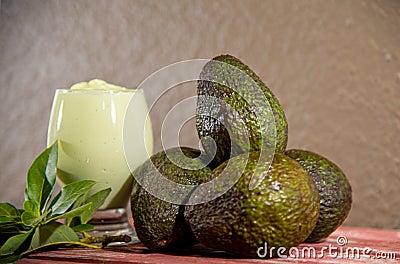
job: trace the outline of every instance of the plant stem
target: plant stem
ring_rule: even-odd
[[[111,236],[103,235],[105,236],[100,237],[96,237],[92,236],[84,237],[80,239],[80,242],[88,244],[99,243],[101,243],[103,248],[104,247],[106,246],[110,243],[119,242],[123,242],[127,243],[131,241],[131,237],[127,235]]]

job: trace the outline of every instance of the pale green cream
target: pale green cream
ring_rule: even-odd
[[[71,87],[71,90],[77,91],[81,91],[86,90],[84,91],[93,90],[114,91],[132,91],[132,89],[127,89],[127,88],[108,83],[105,81],[97,79],[94,79],[88,82],[80,82],[76,84]]]
[[[58,173],[58,179],[62,185],[85,179],[91,179],[98,182],[94,188],[94,192],[108,187],[112,187],[112,192],[100,209],[121,208],[126,207],[131,189],[132,177],[124,156],[123,131],[124,118],[130,101],[133,105],[134,116],[127,121],[127,127],[126,133],[137,143],[124,147],[134,149],[138,165],[145,161],[152,154],[153,142],[151,124],[147,117],[148,111],[144,95],[141,89],[128,89],[99,80],[78,83],[68,90],[57,90],[53,104],[49,127],[48,140],[48,146],[59,139]]]

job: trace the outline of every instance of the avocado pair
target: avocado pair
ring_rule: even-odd
[[[256,257],[258,248],[268,243],[269,247],[284,247],[288,249],[305,241],[314,242],[324,239],[336,229],[346,218],[351,206],[351,187],[346,177],[338,166],[318,154],[302,150],[286,150],[288,129],[284,112],[277,99],[256,74],[247,66],[231,55],[222,55],[215,58],[204,66],[198,85],[198,100],[196,120],[196,127],[205,151],[200,156],[200,151],[187,148],[175,148],[155,154],[133,173],[136,179],[152,178],[154,171],[151,166],[155,167],[165,178],[178,183],[200,185],[226,173],[238,179],[234,186],[217,198],[204,203],[192,205],[178,205],[156,198],[136,181],[132,195],[131,207],[136,231],[140,240],[149,248],[155,250],[174,250],[200,242],[206,246],[240,255]],[[208,154],[215,154],[210,164],[203,164],[200,169],[193,170],[176,162],[171,162],[171,158],[182,157],[182,155],[200,162],[198,158]],[[262,149],[275,150],[274,156],[264,161],[262,153]],[[249,183],[253,177],[261,179],[256,188],[249,188]],[[208,196],[195,188],[193,194]],[[157,185],[157,181],[149,184]]]

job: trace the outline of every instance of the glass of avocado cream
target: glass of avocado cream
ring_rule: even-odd
[[[98,183],[93,188],[92,193],[111,187],[111,193],[89,223],[96,227],[92,234],[98,236],[128,234],[135,237],[135,233],[128,221],[126,215],[126,209],[132,188],[133,177],[125,159],[124,148],[133,148],[136,156],[137,167],[150,157],[153,151],[153,140],[151,124],[148,113],[148,109],[143,90],[139,89],[130,89],[110,84],[104,81],[95,79],[88,82],[81,82],[74,85],[69,89],[56,89],[51,112],[48,131],[47,145],[49,146],[58,140],[59,147],[57,171],[57,179],[61,186],[76,181],[87,179],[94,180]],[[135,137],[128,142],[135,142],[134,145],[124,146],[123,141],[123,133],[127,133],[124,137]],[[129,111],[135,111],[124,121],[129,106]]]

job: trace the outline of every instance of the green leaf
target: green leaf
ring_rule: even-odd
[[[24,212],[21,217],[22,223],[27,226],[34,227],[38,225],[46,219],[47,214],[44,214],[38,217],[35,216],[28,212]]]
[[[87,198],[87,194],[85,195],[83,195],[78,198],[74,203],[72,207],[72,209],[74,209],[79,207],[83,205]]]
[[[23,234],[16,235],[8,239],[5,243],[0,249],[0,256],[8,255],[16,253],[21,253],[27,249],[28,247],[23,243],[31,238],[32,231],[28,232]]]
[[[7,223],[2,223],[0,224],[0,228],[1,240],[6,233],[11,234],[17,234],[21,233],[30,229],[31,228],[28,228],[20,222],[15,222],[16,221]]]
[[[73,230],[77,232],[80,232],[92,230],[94,229],[94,226],[89,224],[82,224],[72,227]]]
[[[20,259],[20,255],[12,255],[8,256],[4,257],[4,258],[0,256],[0,263],[15,263]]]
[[[9,223],[17,221],[18,218],[19,220],[20,215],[20,211],[12,205],[8,203],[0,203],[0,225],[5,223]]]
[[[45,174],[47,181],[50,185],[52,187],[50,193],[46,196],[50,197],[51,193],[52,190],[55,184],[56,180],[57,165],[58,159],[58,143],[56,142],[51,148],[45,172]]]
[[[0,245],[6,242],[10,237],[24,233],[26,233],[26,231],[30,230],[30,227],[28,227],[22,224],[23,223],[19,220],[17,221],[6,223],[1,223],[0,226]]]
[[[71,210],[73,210],[83,205],[86,198],[87,194],[80,196],[74,203],[70,209]],[[76,218],[66,218],[66,225],[71,227],[71,225],[73,221],[77,222],[77,220],[80,224],[80,219]]]
[[[57,202],[61,195],[61,191],[57,193],[50,203],[47,204],[47,206],[46,210],[49,210],[50,207],[51,209],[56,202]]]
[[[7,216],[0,216],[0,224],[6,223],[15,222],[15,217]]]
[[[91,209],[83,212],[81,216],[81,223],[84,224],[88,222],[91,218],[93,214],[104,202],[107,197],[110,193],[111,192],[111,188],[106,188],[108,189],[104,189],[96,193],[89,197],[86,201],[86,203],[92,203],[92,205]]]
[[[59,214],[62,214],[71,207],[74,203],[80,196],[84,195],[90,191],[90,190],[96,182],[91,180],[81,180],[83,181],[73,182],[63,187],[61,191],[61,195],[60,195],[55,203],[52,207],[52,216]]]
[[[21,219],[24,225],[31,226],[33,226],[40,222],[41,218],[40,216],[38,217],[34,215],[30,212],[24,212],[21,217]]]
[[[55,181],[55,165],[57,162],[58,147],[57,142],[40,154],[35,160],[28,171],[26,189],[25,191],[27,200],[31,200],[33,203],[32,213],[36,216],[40,216],[42,210],[50,197],[54,187]]]
[[[57,222],[53,221],[49,223],[38,227],[37,227],[33,236],[29,250],[34,250],[37,248],[50,245],[54,243],[61,242],[67,243],[70,242],[79,242],[79,238],[72,228]]]
[[[70,242],[66,242],[62,241],[64,242],[55,242],[48,244],[43,245],[32,249],[30,249],[22,253],[21,256],[24,256],[29,254],[37,250],[42,250],[48,247],[55,247],[60,246],[67,247],[71,247],[75,246],[80,247],[85,247],[95,249],[101,249],[102,247],[101,245],[99,246],[94,245],[81,242],[80,241],[76,242],[68,241]]]
[[[26,200],[24,203],[23,208],[24,206],[24,212],[21,214],[28,212],[36,216],[37,211],[36,210],[36,205],[34,201],[30,200]],[[39,216],[38,214],[37,216]]]
[[[18,209],[14,207],[14,206],[9,203],[0,203],[0,217],[18,217],[20,215]]]
[[[34,201],[30,200],[26,200],[24,203],[24,211],[21,216],[22,223],[28,226],[34,226],[40,222],[43,218],[43,215],[37,215],[36,205]]]
[[[72,210],[66,212],[66,213],[53,217],[46,221],[47,222],[48,222],[59,219],[70,218],[76,217],[80,215],[84,212],[90,210],[91,210],[92,204],[93,203],[88,203]]]

